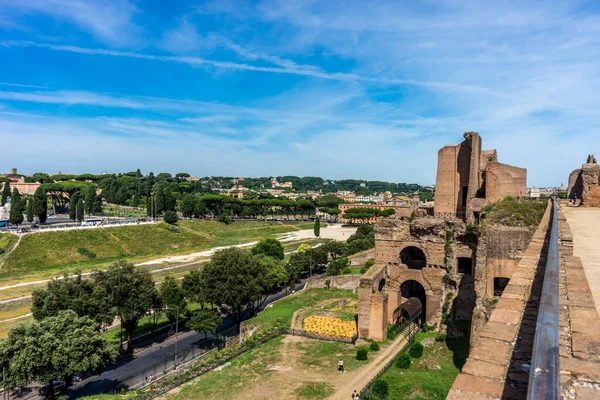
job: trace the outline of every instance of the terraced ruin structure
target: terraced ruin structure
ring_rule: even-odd
[[[569,177],[569,185],[568,189],[569,199],[576,204],[588,207],[600,207],[600,167],[594,155],[589,155],[585,164],[583,164],[581,168],[574,170]]]
[[[530,227],[493,225],[482,234],[479,221],[488,206],[508,196],[521,199],[526,193],[526,170],[498,162],[497,150],[482,150],[482,140],[477,132],[466,132],[462,143],[443,147],[439,152],[434,211],[422,209],[407,217],[396,216],[379,222],[375,228],[376,249],[375,264],[361,279],[359,291],[358,318],[360,336],[383,341],[387,336],[388,324],[395,324],[394,316],[403,302],[410,298],[418,298],[422,304],[421,322],[436,325],[447,319],[473,321],[472,326],[475,330],[483,326],[487,303],[502,292],[516,267],[532,236]],[[478,322],[474,315],[482,316]]]

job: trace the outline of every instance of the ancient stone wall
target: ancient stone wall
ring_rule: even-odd
[[[375,258],[375,249],[373,248],[353,255],[349,257],[348,258],[352,267],[359,267],[363,265],[367,260],[371,258]]]
[[[507,196],[512,196],[518,198],[524,198],[526,195],[526,180],[527,170],[498,162],[488,162],[486,173],[486,199],[491,203],[502,199]]]
[[[447,398],[451,400],[466,399],[483,399],[526,398],[526,384],[528,377],[526,373],[527,364],[523,359],[531,356],[530,347],[533,343],[537,313],[535,301],[539,301],[541,292],[537,271],[543,271],[545,263],[544,247],[550,219],[550,207],[548,207],[544,216],[532,239],[488,321],[478,334],[471,336],[472,350],[461,374],[457,377]],[[475,314],[482,316],[484,310],[476,309]],[[474,316],[473,323],[475,324],[482,319]]]
[[[450,214],[454,215],[456,213],[458,193],[456,185],[457,179],[457,160],[458,146],[447,145],[438,151],[438,163],[435,196],[434,212],[436,215],[443,214]]]
[[[361,276],[360,274],[355,274],[351,275],[329,276],[312,277],[308,279],[306,289],[317,288],[326,288],[327,286],[326,282],[328,279],[330,283],[329,287],[350,290],[355,290],[359,287]]]
[[[560,300],[560,339],[559,348],[561,372],[561,395],[567,399],[600,399],[600,319],[596,310],[592,293],[580,258],[573,256],[573,236],[569,225],[563,214],[559,212],[559,243],[562,261],[561,265]]]
[[[572,172],[569,177],[569,181],[568,194],[570,199],[577,201],[579,200],[581,206],[596,207],[600,207],[600,165],[596,163],[596,159],[592,154],[588,158],[588,163],[584,164],[581,169],[578,169]]]

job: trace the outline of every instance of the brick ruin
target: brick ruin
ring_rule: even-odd
[[[474,331],[485,323],[473,318],[474,310],[483,310],[477,314],[485,315],[486,299],[496,296],[508,282],[531,238],[532,232],[526,228],[492,227],[482,236],[476,223],[485,206],[508,195],[524,198],[526,191],[526,169],[498,163],[496,150],[481,151],[481,137],[475,132],[466,132],[464,141],[456,146],[446,146],[439,151],[439,156],[434,215],[412,217],[395,216],[381,221],[375,225],[375,264],[361,278],[359,288],[358,319],[360,336],[378,340],[386,339],[388,324],[394,323],[394,313],[402,303],[411,297],[419,298],[423,306],[421,321],[439,327],[441,320],[449,317],[453,319],[471,321]]]
[[[568,191],[569,197],[572,201],[582,206],[596,207],[600,207],[600,167],[594,155],[589,155],[586,163],[582,165],[582,168],[577,169],[570,174]]]
[[[472,223],[484,207],[507,196],[521,198],[526,196],[526,169],[516,167],[498,162],[497,150],[482,150],[482,140],[477,132],[466,132],[464,136],[465,140],[457,145],[448,145],[439,150],[435,197],[434,212],[436,216],[447,217],[459,216],[465,218],[468,223]]]

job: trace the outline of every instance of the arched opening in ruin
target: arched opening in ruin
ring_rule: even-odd
[[[510,280],[509,278],[500,277],[496,277],[495,279],[494,277],[494,296],[500,297],[508,284]]]
[[[381,279],[378,286],[378,291],[382,291],[385,287],[385,279]]]
[[[400,291],[402,298],[402,303],[411,298],[415,297],[420,300],[422,307],[422,311],[419,317],[419,324],[423,324],[426,320],[426,295],[424,287],[417,281],[413,280],[408,280],[401,284]]]
[[[408,246],[401,251],[400,255],[400,259],[402,263],[406,265],[410,269],[423,269],[427,264],[426,257],[424,253],[420,248],[413,246]]]
[[[473,262],[471,258],[467,257],[458,257],[457,260],[457,272],[464,275],[471,276],[473,275]]]

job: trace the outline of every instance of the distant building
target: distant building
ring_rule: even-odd
[[[185,178],[186,180],[192,182],[199,181],[200,179],[199,177],[195,176],[190,176]]]
[[[356,195],[354,192],[342,191],[338,191],[336,195],[343,200],[348,203],[355,203],[356,201]]]
[[[285,188],[292,189],[293,187],[293,183],[291,182],[278,182],[276,178],[271,178],[271,186],[273,189],[276,188]]]
[[[356,196],[355,201],[355,202],[360,203],[376,202],[380,202],[383,201],[383,197],[381,196]]]
[[[531,198],[540,198],[541,194],[540,189],[534,186],[528,189],[528,197]]]
[[[362,182],[361,184],[360,182],[360,187],[364,187],[362,188],[366,187],[366,183]]]
[[[385,200],[384,200],[380,203],[381,205],[390,206],[410,206],[412,201],[412,199],[408,197],[404,196],[395,196],[389,199]]]

